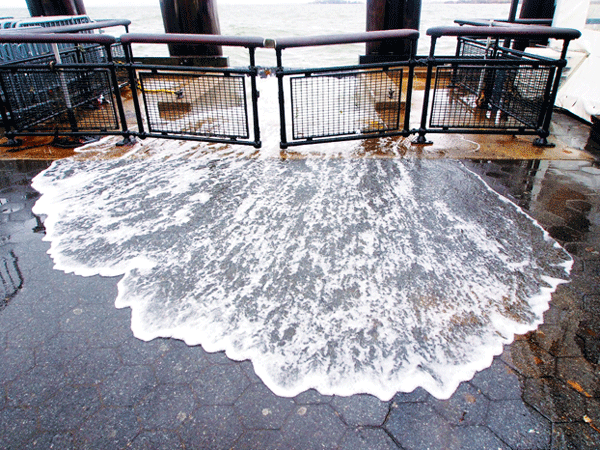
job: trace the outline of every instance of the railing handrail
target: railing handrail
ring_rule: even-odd
[[[87,23],[70,25],[66,25],[54,27],[48,27],[36,26],[5,29],[1,31],[14,32],[22,32],[26,30],[30,33],[73,33],[81,31],[89,31],[91,30],[107,28],[119,26],[124,26],[126,29],[131,23],[131,21],[127,19],[104,19]]]
[[[581,36],[581,32],[575,29],[540,26],[531,25],[533,26],[501,26],[497,27],[481,26],[448,26],[432,27],[427,30],[427,35],[436,38],[447,36],[470,36],[487,37],[510,38],[531,38],[571,40],[577,39]]]
[[[0,32],[0,43],[89,43],[105,45],[110,45],[116,43],[117,39],[112,36],[101,34],[65,34],[43,33],[35,33],[20,31],[22,32]]]
[[[512,22],[505,19],[474,19],[468,20],[462,19],[458,19],[453,22],[459,25],[488,26],[517,26],[530,25],[547,26],[551,26],[552,22],[552,19],[516,19]]]
[[[198,34],[167,33],[163,34],[139,33],[130,33],[120,37],[122,44],[142,43],[147,44],[201,44],[231,46],[240,46],[250,48],[264,47],[265,39],[261,37],[247,36],[232,36],[220,35]]]
[[[415,41],[419,39],[420,34],[418,30],[406,29],[398,29],[394,30],[372,31],[358,33],[354,33],[330,35],[323,35],[296,37],[289,37],[274,39],[274,49],[281,49],[295,47],[301,47],[327,45],[344,44],[368,42],[377,41],[387,39],[395,39],[399,38],[410,39]]]

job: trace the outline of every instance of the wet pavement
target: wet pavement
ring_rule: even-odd
[[[292,398],[277,397],[268,390],[254,372],[250,362],[232,362],[222,353],[211,354],[173,339],[157,339],[145,343],[133,337],[130,328],[130,310],[114,308],[118,278],[82,277],[53,270],[43,237],[43,221],[30,212],[38,195],[30,186],[31,179],[50,164],[44,161],[0,161],[0,274],[4,293],[0,300],[0,449],[125,449],[431,449],[600,449],[600,165],[590,160],[551,161],[547,160],[466,160],[464,164],[480,175],[492,188],[521,206],[570,252],[575,260],[569,284],[559,285],[539,329],[518,338],[491,365],[468,382],[464,382],[449,400],[439,401],[421,389],[383,402],[372,396],[330,397],[309,391]],[[572,145],[594,151],[583,128],[567,121],[558,132],[570,137]]]

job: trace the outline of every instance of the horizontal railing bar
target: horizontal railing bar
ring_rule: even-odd
[[[100,34],[63,34],[41,33],[19,32],[0,32],[0,43],[92,43],[104,45],[110,45],[117,42],[116,38],[108,35]]]
[[[314,74],[331,73],[347,71],[367,72],[371,69],[380,69],[407,68],[410,66],[410,62],[401,62],[377,63],[345,66],[337,66],[314,68],[309,68],[291,69],[283,68],[282,74],[286,75],[295,75]]]
[[[506,66],[506,68],[523,67],[534,67],[559,66],[560,62],[543,59],[538,60],[528,59],[523,60],[491,59],[485,59],[481,58],[477,59],[465,58],[455,58],[447,56],[442,57],[437,57],[429,63],[435,66],[443,65],[447,64],[458,65],[462,67],[497,67],[501,68]]]
[[[474,36],[487,37],[510,38],[528,37],[529,38],[548,38],[568,40],[578,39],[582,33],[576,29],[539,26],[508,26],[496,27],[474,26],[440,26],[427,29],[427,35],[434,37],[453,36]]]
[[[175,33],[159,34],[137,33],[130,33],[120,37],[122,44],[142,43],[149,44],[204,44],[228,46],[239,46],[251,48],[264,47],[264,41],[263,37],[211,35],[207,34],[187,34]]]
[[[331,35],[324,35],[300,37],[291,37],[275,39],[275,49],[281,49],[295,47],[299,47],[328,45],[357,43],[377,41],[387,39],[395,39],[400,38],[416,40],[421,36],[417,30],[405,29],[400,30],[396,30],[374,31],[358,33]]]
[[[139,64],[134,62],[135,63],[119,63],[119,67],[130,67],[136,70],[155,71],[189,72],[210,73],[245,74],[243,75],[251,74],[253,71],[249,69],[241,67],[229,68],[220,68],[196,66],[170,65]]]
[[[458,19],[453,22],[459,25],[489,26],[515,26],[530,25],[551,26],[552,22],[552,19],[515,19],[512,23],[506,19],[495,19],[491,20],[481,19],[472,19],[470,20]]]
[[[50,27],[35,26],[3,29],[2,33],[6,32],[11,33],[19,32],[36,33],[71,33],[81,31],[86,31],[121,26],[128,27],[131,23],[131,21],[127,19],[105,19],[88,23]]]

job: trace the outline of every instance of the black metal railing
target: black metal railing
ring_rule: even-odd
[[[255,51],[261,47],[272,47],[276,54],[281,147],[355,139],[417,135],[416,143],[425,144],[429,133],[537,134],[536,145],[546,145],[552,111],[569,42],[581,34],[576,30],[512,24],[508,26],[471,26],[430,28],[428,32],[432,39],[429,57],[405,55],[401,61],[360,65],[293,69],[283,64],[283,51],[295,48],[395,39],[404,39],[414,50],[419,34],[416,30],[399,30],[272,40],[257,37],[175,34],[125,34],[118,39],[98,34],[0,33],[0,43],[49,43],[54,52],[0,65],[0,87],[5,94],[0,100],[0,108],[6,136],[67,134],[123,135],[126,143],[133,137],[154,137],[261,146]],[[135,58],[133,44],[167,45],[180,43],[245,47],[248,51],[248,67],[226,68],[150,64]],[[514,49],[510,42],[550,38],[563,40],[560,58],[546,58]],[[122,99],[123,77],[131,90],[135,126],[129,127]],[[456,39],[455,55],[436,55],[436,41],[442,38]],[[423,92],[423,102],[412,102],[417,70],[426,74],[425,81],[418,86]],[[69,42],[69,47],[60,52],[57,45]]]
[[[552,112],[559,84],[561,71],[566,65],[566,52],[570,41],[581,36],[577,30],[535,26],[492,27],[488,26],[431,27],[427,32],[432,39],[427,65],[427,74],[418,143],[426,143],[425,133],[447,132],[539,135],[534,145],[546,146]],[[510,49],[512,40],[545,39],[551,38],[563,40],[562,54],[558,60]],[[435,51],[437,39],[451,37],[458,39],[455,56],[436,56]]]
[[[167,34],[163,35],[141,34],[127,34],[121,38],[126,58],[126,65],[134,92],[141,93],[143,100],[143,113],[137,94],[132,97],[136,114],[138,127],[137,136],[196,140],[212,142],[233,143],[261,146],[258,113],[258,91],[256,85],[257,69],[255,61],[255,49],[264,45],[264,39],[256,37],[234,37],[210,35]],[[201,44],[246,47],[249,54],[249,66],[245,68],[224,68],[181,66],[161,66],[136,63],[131,47],[134,43],[157,44]],[[248,88],[246,77],[251,82]]]
[[[116,77],[115,66],[112,60],[112,46],[117,41],[114,37],[97,34],[81,34],[75,35],[20,32],[8,32],[2,34],[0,38],[1,42],[52,43],[54,48],[54,59],[49,61],[39,57],[22,62],[0,65],[0,87],[4,95],[0,99],[0,110],[7,136],[22,135],[42,135],[63,134],[84,135],[93,132],[97,134],[113,134],[119,132],[120,126],[126,119]],[[74,60],[63,63],[61,53],[57,46],[61,43],[75,43],[94,47],[95,51],[100,47],[107,60],[91,62]],[[103,105],[99,105],[99,99],[104,99]]]
[[[386,39],[403,39],[412,43],[408,48],[415,49],[419,34],[417,30],[391,30],[355,34],[278,39],[273,45],[276,51],[281,133],[280,147],[354,139],[374,138],[409,134],[409,123],[415,62],[413,53],[406,61],[310,69],[285,69],[282,59],[283,50],[293,48],[378,41]],[[289,86],[285,86],[285,79],[289,79]]]

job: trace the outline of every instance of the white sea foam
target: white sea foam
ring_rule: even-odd
[[[212,351],[225,350],[231,359],[251,359],[256,372],[277,395],[292,396],[312,387],[327,394],[369,393],[384,399],[420,385],[439,398],[448,398],[461,382],[491,364],[492,359],[514,335],[537,328],[555,287],[567,278],[572,259],[547,234],[516,206],[496,194],[460,163],[448,160],[329,158],[279,159],[271,141],[258,158],[252,150],[146,140],[121,159],[59,160],[34,180],[33,186],[42,193],[34,212],[46,215],[47,240],[57,269],[82,275],[122,275],[116,306],[132,308],[132,330],[138,338],[174,337]],[[342,144],[341,154],[350,154],[357,144]]]

